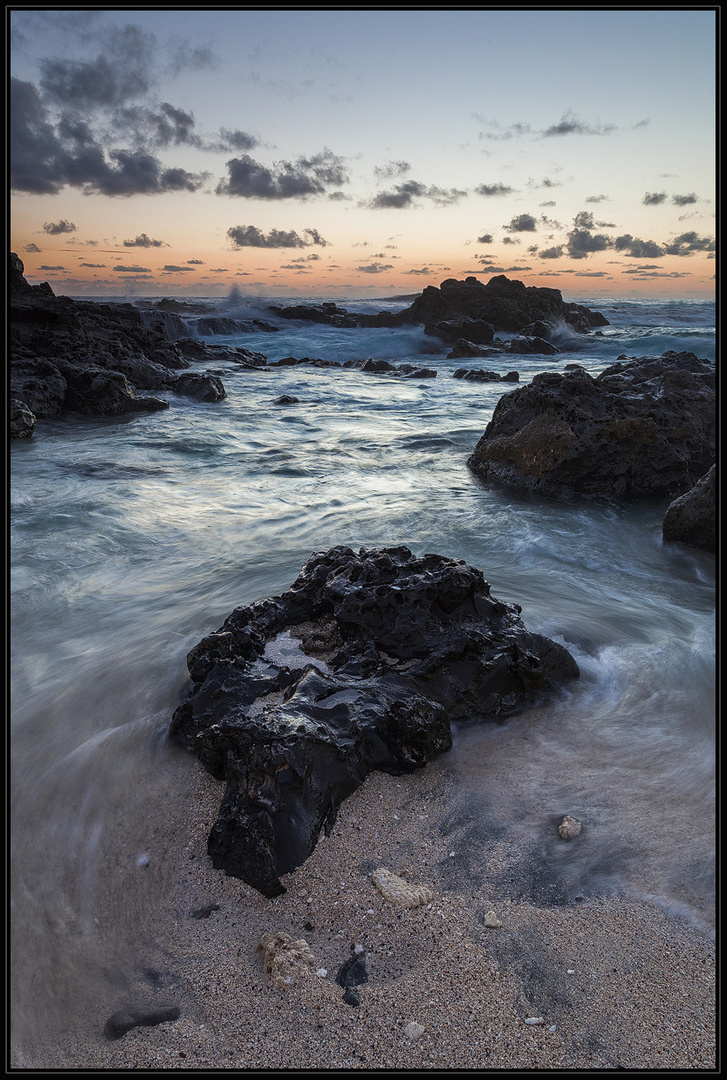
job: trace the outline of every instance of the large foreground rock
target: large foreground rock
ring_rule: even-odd
[[[663,521],[662,532],[664,541],[677,541],[712,552],[716,552],[716,532],[717,516],[716,501],[717,469],[716,464],[690,490],[673,501],[668,508]]]
[[[519,489],[559,497],[577,494],[625,500],[679,495],[692,486],[715,462],[716,410],[714,365],[689,353],[668,352],[659,357],[647,357],[614,364],[595,378],[576,366],[563,373],[540,373],[529,384],[499,399],[490,422],[467,462],[478,475]]]
[[[187,656],[194,687],[172,717],[171,738],[194,752],[213,775],[228,783],[219,816],[209,836],[208,850],[214,864],[271,897],[285,890],[278,879],[305,861],[314,848],[321,828],[330,833],[340,804],[373,769],[396,774],[410,772],[451,747],[450,721],[500,719],[579,675],[577,665],[565,648],[524,628],[519,607],[495,600],[481,572],[464,563],[433,554],[417,557],[406,547],[354,551],[342,546],[312,556],[287,592],[233,611],[219,630],[202,640]]]

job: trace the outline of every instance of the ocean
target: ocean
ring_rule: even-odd
[[[460,366],[519,370],[521,383],[575,361],[595,375],[618,358],[687,350],[715,362],[715,304],[707,301],[592,299],[578,301],[604,314],[611,325],[585,336],[561,328],[558,355],[447,360],[450,348],[417,327],[340,329],[315,323],[279,320],[280,331],[205,337],[209,343],[241,345],[275,360],[289,355],[342,361],[378,358],[437,369],[437,378],[418,379],[307,365],[250,371],[223,360],[217,366],[228,395],[219,403],[201,403],[168,392],[169,410],[117,419],[67,416],[40,421],[32,438],[13,442],[10,466],[11,882],[14,911],[22,910],[20,948],[44,950],[49,925],[63,918],[98,926],[101,854],[121,805],[143,854],[148,816],[133,813],[151,773],[164,771],[167,725],[188,684],[187,651],[238,606],[286,590],[312,552],[343,544],[356,548],[398,545],[464,560],[483,571],[496,598],[521,605],[525,626],[563,643],[577,659],[582,677],[556,701],[521,713],[498,725],[458,725],[449,757],[472,806],[497,807],[505,825],[521,836],[536,832],[544,815],[570,811],[587,823],[592,842],[576,863],[542,852],[569,895],[625,893],[645,897],[701,927],[713,927],[715,872],[715,558],[703,551],[661,541],[665,500],[632,504],[535,498],[484,483],[465,464],[508,383],[473,383],[451,377]],[[275,320],[266,304],[316,303],[315,298],[253,301],[199,299],[231,317]],[[352,311],[401,310],[407,303],[327,298]],[[283,393],[299,399],[291,405],[274,404]]]

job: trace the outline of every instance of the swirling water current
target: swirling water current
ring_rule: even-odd
[[[683,917],[709,927],[714,915],[714,778],[715,558],[660,538],[666,501],[630,505],[531,498],[485,484],[465,464],[508,383],[471,383],[451,377],[458,366],[518,369],[522,386],[537,373],[577,362],[595,375],[623,355],[631,357],[687,349],[715,361],[714,304],[688,301],[594,300],[584,301],[611,320],[600,334],[576,335],[562,328],[558,356],[515,356],[468,361],[445,359],[450,349],[418,328],[342,330],[319,324],[281,321],[279,332],[205,338],[209,343],[242,345],[276,359],[289,355],[352,361],[370,356],[436,368],[437,378],[416,379],[306,366],[253,371],[220,362],[227,398],[211,405],[168,393],[169,410],[119,419],[66,417],[40,421],[32,439],[13,443],[11,461],[11,703],[13,904],[25,908],[27,934],[36,933],[51,907],[94,915],[97,859],[113,800],[121,793],[130,814],[145,767],[165,754],[164,732],[187,681],[185,653],[236,606],[285,590],[312,552],[343,543],[355,548],[399,544],[464,560],[484,571],[496,598],[521,604],[524,625],[564,643],[578,660],[582,678],[557,703],[527,711],[499,726],[459,727],[451,754],[464,786],[495,803],[525,833],[551,811],[579,812],[593,833],[591,856],[579,871],[586,887],[647,895]],[[398,310],[405,304],[340,301],[349,310]],[[224,314],[273,319],[263,307],[247,304]],[[273,404],[284,393],[300,399],[293,405]],[[138,848],[144,849],[144,820],[139,820]]]

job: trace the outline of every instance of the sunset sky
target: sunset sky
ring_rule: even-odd
[[[56,293],[71,295],[223,295],[236,284],[244,294],[374,297],[413,293],[447,278],[475,275],[485,282],[495,274],[561,289],[565,298],[609,296],[709,298],[715,293],[716,9],[586,10],[189,10],[40,10],[11,9],[11,243],[32,283],[48,280]]]

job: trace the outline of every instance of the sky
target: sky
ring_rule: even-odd
[[[529,285],[558,287],[567,301],[583,297],[708,298],[714,296],[715,250],[717,9],[242,9],[6,9],[10,35],[10,248],[22,259],[29,282],[48,281],[57,295],[223,296],[236,286],[244,296],[378,297],[415,294],[448,278],[507,276]]]

